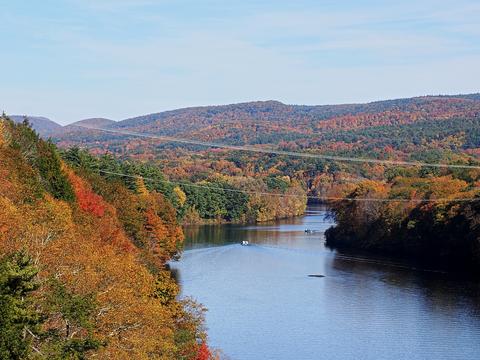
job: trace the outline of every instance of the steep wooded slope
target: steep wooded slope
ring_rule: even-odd
[[[42,140],[28,126],[0,118],[0,358],[71,359],[93,358],[110,359],[197,359],[200,352],[205,353],[205,334],[202,329],[202,309],[189,300],[177,301],[178,287],[165,268],[166,261],[178,255],[183,239],[183,233],[176,221],[176,213],[169,201],[160,193],[150,190],[138,179],[136,190],[130,190],[123,182],[105,178],[73,161],[65,164],[53,143]]]

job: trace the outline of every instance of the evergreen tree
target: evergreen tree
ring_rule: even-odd
[[[0,359],[25,359],[32,350],[32,339],[38,331],[38,326],[40,322],[40,316],[35,310],[31,298],[32,292],[38,288],[38,284],[35,280],[38,270],[32,264],[31,258],[24,252],[19,252],[12,255],[4,256],[0,261]]]

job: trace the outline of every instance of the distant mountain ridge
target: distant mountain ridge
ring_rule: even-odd
[[[67,136],[72,133],[84,131],[83,127],[107,127],[116,121],[104,118],[91,118],[82,120],[63,126],[48,118],[39,116],[17,115],[9,115],[8,117],[17,123],[20,123],[27,119],[31,126],[40,136],[44,138],[60,136]]]
[[[306,140],[320,142],[327,138],[331,142],[336,133],[342,139],[358,138],[360,132],[381,127],[403,127],[426,122],[422,127],[431,127],[434,123],[436,129],[446,134],[439,121],[449,120],[449,130],[453,126],[457,130],[448,132],[451,135],[472,130],[476,135],[478,119],[480,115],[480,93],[470,94],[428,96],[378,101],[361,104],[315,105],[289,105],[276,101],[258,101],[226,105],[192,107],[154,113],[131,118],[116,122],[106,118],[96,118],[86,119],[63,127],[51,121],[50,128],[42,128],[44,122],[32,121],[32,126],[44,136],[51,136],[61,146],[81,145],[88,147],[94,147],[100,151],[110,149],[113,142],[119,147],[127,141],[125,136],[92,129],[82,129],[82,127],[102,128],[121,131],[125,130],[211,141],[213,140],[233,144],[277,144],[281,142],[300,141],[305,146],[309,146]],[[475,126],[468,128],[453,119],[467,119]],[[398,128],[394,131],[411,131]],[[347,135],[353,131],[359,134]]]
[[[437,101],[443,102],[448,100],[473,101],[480,101],[480,92],[475,94],[455,95],[446,95],[428,96],[377,101],[368,103],[327,105],[288,105],[275,100],[259,101],[222,105],[191,107],[154,113],[131,118],[117,122],[113,127],[118,128],[125,128],[144,125],[154,122],[167,122],[171,119],[178,119],[190,115],[200,116],[211,121],[217,120],[220,116],[225,120],[240,115],[247,117],[251,117],[261,121],[277,121],[289,116],[304,117],[319,120],[334,116],[353,115],[360,113],[388,111],[389,110],[397,110],[404,111],[413,106],[417,107],[430,102]]]
[[[37,116],[12,115],[8,117],[15,122],[19,123],[23,122],[26,117],[34,130],[35,129],[41,137],[48,137],[61,130],[63,126],[45,117]]]
[[[100,127],[104,126],[108,126],[114,123],[115,123],[115,121],[110,119],[104,118],[89,118],[87,119],[81,120],[67,125],[62,128],[66,129],[64,128],[70,128],[82,126],[96,126]]]
[[[91,130],[87,129],[88,127],[99,128],[106,128],[115,123],[115,121],[110,119],[102,118],[89,118],[87,119],[81,120],[65,126],[54,134],[53,135],[54,138],[62,138],[76,136],[80,136],[87,137]]]

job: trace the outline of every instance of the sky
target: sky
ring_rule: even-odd
[[[330,104],[360,102],[424,95],[480,92],[480,0],[420,0],[386,1],[364,0],[325,1],[301,0],[234,1],[222,0],[0,0],[0,110],[13,114],[45,116],[63,124],[91,117],[103,117],[119,120],[149,113],[189,106],[224,104],[260,100],[277,100],[290,104]]]

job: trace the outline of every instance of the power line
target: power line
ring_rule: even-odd
[[[244,151],[298,157],[329,160],[347,162],[368,163],[388,165],[420,166],[423,167],[448,168],[475,169],[480,170],[480,166],[476,165],[448,164],[416,162],[412,161],[392,160],[386,160],[367,158],[361,158],[340,156],[308,153],[278,150],[270,148],[260,148],[249,145],[232,145],[206,141],[194,140],[176,137],[150,134],[146,133],[127,131],[128,130],[121,131],[113,129],[107,129],[76,124],[72,126],[88,129],[102,131],[110,133],[148,138],[156,139],[164,141],[174,142],[186,144],[227,149],[239,151]]]
[[[223,188],[223,187],[198,184],[194,184],[186,182],[178,182],[167,180],[156,179],[135,175],[126,174],[103,170],[99,170],[100,173],[150,181],[162,183],[166,183],[213,190],[218,190],[237,193],[251,194],[255,195],[302,198],[306,199],[324,201],[350,201],[373,202],[404,202],[408,203],[413,202],[419,203],[426,202],[467,202],[480,200],[480,198],[468,198],[450,199],[446,198],[432,199],[399,199],[377,198],[366,198],[332,197],[312,196],[292,194],[284,194],[268,192],[263,192],[235,189]]]
[[[425,268],[419,268],[412,265],[399,263],[397,262],[381,260],[381,259],[370,258],[355,256],[345,255],[338,252],[334,253],[323,250],[317,252],[327,255],[332,256],[339,260],[355,262],[361,262],[376,265],[380,265],[416,271],[432,272],[437,273],[446,273],[445,271]],[[262,243],[252,243],[251,245],[256,247],[265,248],[269,248],[282,250],[294,252],[303,252],[308,251],[303,249],[298,249],[281,246],[266,245]]]

